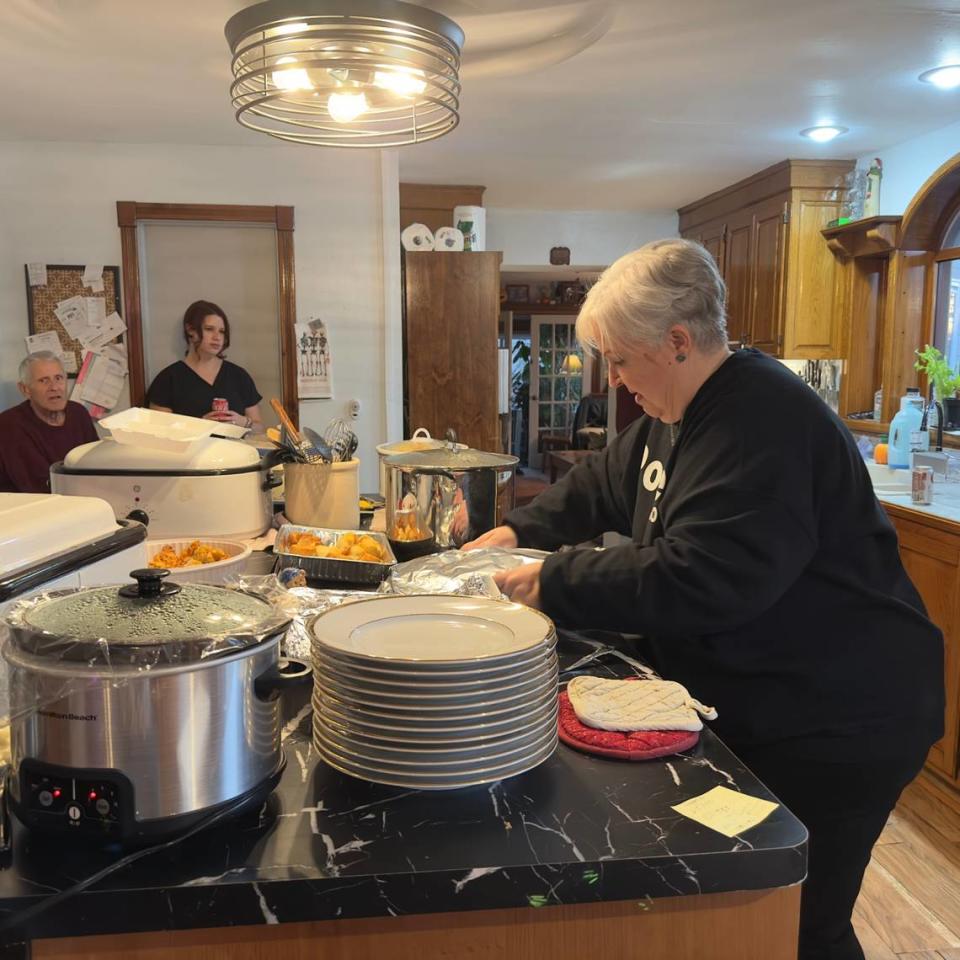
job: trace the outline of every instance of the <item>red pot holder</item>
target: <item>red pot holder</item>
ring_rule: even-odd
[[[639,761],[675,754],[687,750],[696,745],[700,735],[698,731],[637,731],[627,732],[603,730],[587,726],[580,722],[564,689],[559,695],[558,731],[560,739],[569,746],[583,752],[624,760]]]

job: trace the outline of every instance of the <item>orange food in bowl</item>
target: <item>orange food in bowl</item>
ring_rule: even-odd
[[[874,461],[878,464],[888,464],[888,443],[878,443],[874,449]]]

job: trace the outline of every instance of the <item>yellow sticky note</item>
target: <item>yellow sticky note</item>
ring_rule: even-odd
[[[677,812],[731,838],[760,823],[778,807],[777,803],[743,794],[722,786],[718,786],[703,794],[671,808]]]

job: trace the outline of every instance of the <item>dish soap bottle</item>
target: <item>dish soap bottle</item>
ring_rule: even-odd
[[[912,452],[920,448],[920,429],[923,416],[923,401],[918,388],[908,388],[907,394],[901,397],[899,410],[890,425],[890,435],[888,456],[890,469],[907,469],[910,465]]]

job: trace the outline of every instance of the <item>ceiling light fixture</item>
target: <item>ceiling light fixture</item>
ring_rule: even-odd
[[[848,128],[842,126],[830,125],[821,125],[804,129],[800,131],[801,135],[819,143],[825,143],[831,141],[837,137],[848,132]]]
[[[950,90],[960,87],[960,64],[942,66],[926,71],[919,76],[919,80],[932,84],[941,89]]]
[[[325,146],[390,147],[436,139],[454,129],[459,121],[460,57],[464,36],[460,26],[441,14],[400,0],[267,0],[238,12],[226,24],[225,33],[232,55],[231,97],[238,121],[249,128],[288,141]]]

